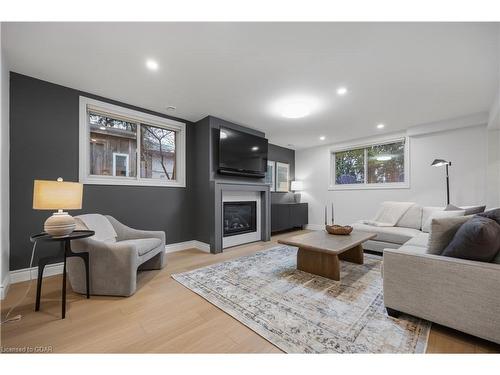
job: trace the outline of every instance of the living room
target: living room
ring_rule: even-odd
[[[2,19],[1,236],[1,353],[280,353],[377,354],[470,353],[500,353],[500,206],[500,22],[14,22]]]

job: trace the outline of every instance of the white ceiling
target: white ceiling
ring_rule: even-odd
[[[499,23],[489,23],[129,23],[4,23],[2,44],[12,71],[17,72],[189,120],[196,121],[209,114],[264,131],[271,142],[300,148],[406,129],[410,126],[489,110],[499,86]],[[310,116],[299,119],[282,118],[279,111],[281,101],[297,98],[311,102],[314,108]],[[154,58],[161,65],[157,73],[145,69],[146,58]],[[345,85],[350,91],[344,98],[336,95],[336,88]],[[385,130],[377,130],[375,125],[381,122],[386,124]],[[177,111],[166,111],[169,105],[177,106]],[[327,136],[325,141],[318,140],[320,135]]]

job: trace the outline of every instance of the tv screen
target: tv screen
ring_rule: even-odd
[[[219,145],[219,171],[238,172],[253,174],[260,176],[264,175],[267,170],[268,143],[267,139],[246,133],[227,128],[220,128]]]

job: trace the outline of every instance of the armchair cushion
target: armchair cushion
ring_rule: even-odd
[[[85,227],[90,230],[94,230],[95,234],[92,238],[98,241],[107,242],[116,242],[117,233],[112,225],[106,217],[102,215],[98,214],[83,214],[75,217],[75,221],[79,222],[79,226],[83,225]]]
[[[162,241],[157,238],[145,238],[141,239],[133,239],[129,240],[119,241],[118,244],[123,245],[129,246],[133,246],[136,250],[139,256],[141,256],[162,245]]]

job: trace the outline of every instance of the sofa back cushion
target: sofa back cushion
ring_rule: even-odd
[[[473,216],[460,216],[459,217],[431,218],[430,234],[427,249],[428,254],[440,255],[452,240],[455,234],[462,225]]]
[[[87,214],[83,215],[75,216],[75,221],[77,221],[77,225],[86,227],[87,229],[95,231],[95,234],[92,238],[98,241],[107,242],[116,242],[117,235],[112,225],[104,215],[96,214]]]
[[[444,250],[441,255],[446,256],[485,262],[489,262],[493,261],[500,250],[500,225],[493,220],[485,217],[475,216],[459,228],[452,240]]]
[[[465,210],[465,216],[477,214],[484,212],[484,211],[486,207],[485,205],[479,206],[466,206],[460,207],[450,204],[448,204],[444,210],[447,211],[454,211]]]
[[[422,207],[416,204],[413,204],[399,220],[395,226],[400,227],[411,228],[419,230],[421,229],[422,215]]]

